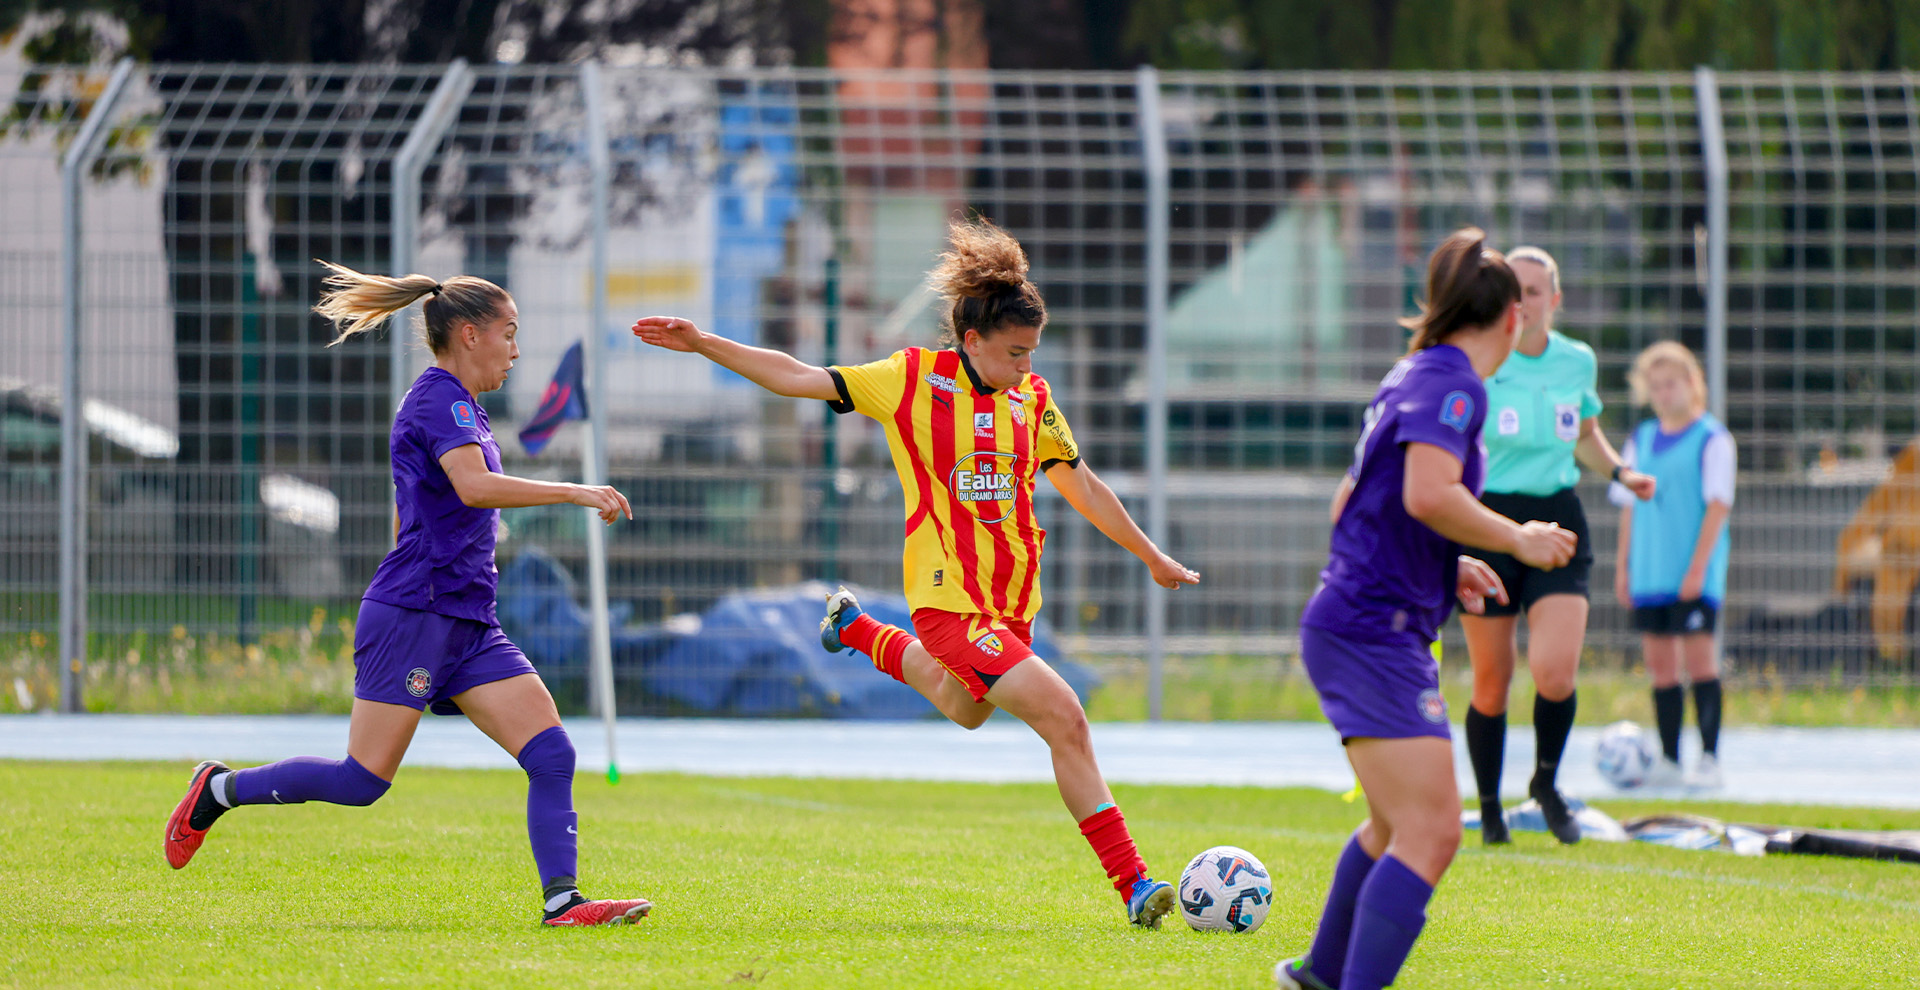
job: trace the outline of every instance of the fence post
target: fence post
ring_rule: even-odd
[[[582,450],[583,482],[588,485],[605,485],[607,472],[605,363],[601,354],[608,316],[608,256],[610,161],[602,75],[597,61],[588,60],[581,65],[579,83],[582,91],[590,178],[591,252],[591,321],[583,339],[588,420],[588,434]],[[586,510],[590,619],[591,668],[596,706],[605,726],[609,782],[618,781],[615,741],[616,696],[611,661],[608,596],[606,528],[590,510]]]
[[[1714,416],[1724,422],[1726,417],[1727,323],[1729,208],[1729,172],[1721,107],[1716,75],[1712,67],[1698,66],[1695,73],[1696,100],[1705,170],[1707,201],[1707,265],[1705,346],[1709,408]]]
[[[1158,73],[1152,66],[1141,66],[1135,75],[1146,189],[1145,234],[1146,291],[1145,360],[1148,377],[1146,412],[1145,467],[1147,502],[1147,535],[1157,545],[1164,547],[1167,540],[1167,339],[1169,259],[1169,173]],[[1145,588],[1149,720],[1160,721],[1162,713],[1167,606],[1167,592],[1148,573]]]
[[[390,268],[397,277],[412,273],[417,247],[421,174],[474,82],[465,58],[455,58],[447,67],[427,105],[398,152],[393,165],[390,213],[391,231]],[[390,320],[388,330],[391,372],[390,391],[392,412],[396,414],[411,383],[408,365],[406,328],[413,312],[412,307]]]
[[[89,436],[85,415],[83,324],[81,293],[83,257],[82,184],[100,150],[105,127],[133,69],[133,59],[124,57],[117,63],[102,94],[89,110],[79,133],[61,164],[62,220],[63,339],[61,403],[59,646],[60,711],[73,714],[83,710],[84,665],[87,653],[88,621],[87,533]]]

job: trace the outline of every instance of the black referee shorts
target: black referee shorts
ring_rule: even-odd
[[[1497,574],[1508,592],[1510,603],[1503,605],[1493,598],[1486,599],[1484,616],[1511,616],[1526,610],[1542,598],[1559,593],[1589,598],[1589,581],[1594,559],[1589,529],[1580,499],[1574,489],[1568,488],[1547,496],[1489,493],[1482,497],[1483,504],[1498,513],[1520,523],[1536,520],[1555,523],[1575,534],[1578,540],[1574,556],[1567,566],[1547,571],[1527,566],[1510,555],[1466,549],[1466,554],[1484,560]]]

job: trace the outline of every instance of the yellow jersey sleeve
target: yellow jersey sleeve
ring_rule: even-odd
[[[838,400],[829,400],[830,407],[837,413],[857,412],[878,420],[885,420],[893,415],[905,391],[907,352],[903,350],[881,360],[854,366],[837,366],[826,368],[840,394]]]
[[[1037,452],[1043,472],[1057,462],[1063,462],[1076,466],[1081,457],[1065,415],[1049,395],[1040,414],[1040,426],[1038,432]]]

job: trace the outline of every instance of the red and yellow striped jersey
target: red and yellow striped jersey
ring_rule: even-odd
[[[1037,474],[1056,462],[1078,462],[1077,444],[1043,377],[1029,374],[1015,387],[995,392],[981,387],[960,351],[910,348],[866,365],[830,368],[842,399],[831,404],[836,412],[859,412],[882,423],[906,497],[904,584],[909,606],[1027,621],[1040,608],[1039,561],[1046,534],[1033,515],[1033,489]]]

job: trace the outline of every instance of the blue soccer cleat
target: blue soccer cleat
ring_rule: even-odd
[[[843,644],[840,638],[841,631],[863,613],[855,596],[845,588],[840,588],[826,597],[827,612],[820,625],[820,642],[828,652],[836,653],[850,648]]]
[[[1274,978],[1278,990],[1333,990],[1311,970],[1311,960],[1305,955],[1291,959],[1284,960],[1277,964],[1274,971]]]
[[[1135,881],[1127,901],[1127,909],[1130,923],[1143,927],[1157,929],[1161,927],[1162,919],[1173,910],[1176,900],[1174,889],[1171,884],[1144,877]]]

